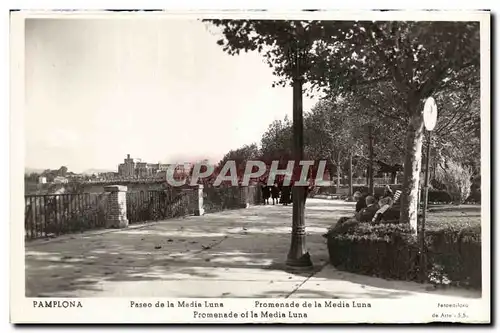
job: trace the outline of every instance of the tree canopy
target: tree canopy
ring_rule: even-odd
[[[318,106],[316,114],[308,121],[330,140],[337,141],[331,146],[337,154],[346,143],[339,141],[349,137],[348,146],[356,147],[356,132],[349,132],[349,128],[363,129],[366,124],[374,124],[375,135],[379,149],[375,154],[379,156],[387,155],[392,159],[400,158],[404,165],[404,174],[401,218],[404,223],[410,221],[416,225],[416,206],[422,155],[422,144],[424,135],[422,110],[425,99],[432,96],[436,99],[440,108],[439,126],[436,132],[443,148],[434,149],[443,157],[453,155],[457,140],[468,147],[465,152],[473,150],[477,147],[468,143],[477,141],[479,118],[475,108],[479,84],[480,46],[479,22],[409,21],[317,21],[262,20],[211,20],[210,22],[221,28],[223,38],[218,41],[226,53],[235,55],[242,51],[257,51],[261,53],[277,78],[275,83],[285,85],[296,79],[306,83],[310,93],[321,91],[330,101]],[[339,108],[331,108],[327,104],[344,98],[353,117],[338,116]],[[345,134],[333,136],[328,124],[334,122],[344,125],[335,132]],[[332,114],[324,117],[325,123],[318,122],[319,109],[326,109]],[[351,118],[365,122],[354,126],[348,125]],[[311,146],[326,146],[320,141]],[[466,142],[471,135],[474,139]]]

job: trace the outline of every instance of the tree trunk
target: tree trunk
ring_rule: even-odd
[[[340,159],[340,153],[338,153],[337,158],[337,187],[336,192],[338,196],[340,194],[341,186],[341,182]]]
[[[406,140],[403,182],[401,200],[401,204],[400,219],[401,223],[409,223],[414,228],[414,232],[417,232],[417,211],[419,188],[419,180],[421,168],[422,151],[423,131],[424,126],[423,121],[423,113],[420,111],[414,113],[410,120],[407,131]]]
[[[391,181],[390,179],[391,184],[397,184],[397,171],[395,171],[391,173]]]
[[[373,128],[370,124],[369,129],[369,180],[368,184],[369,188],[369,194],[374,195],[374,182],[373,161]]]
[[[437,158],[434,159],[433,168],[432,167],[433,171],[433,174],[432,179],[435,180],[436,178],[436,170],[438,165],[437,160]]]
[[[299,267],[303,268],[312,267],[310,256],[306,248],[306,238],[304,214],[305,210],[305,206],[306,188],[297,186],[293,186],[292,190],[293,196],[292,221],[292,226],[291,243],[286,264],[291,267]],[[302,81],[297,77],[293,83],[293,149],[295,165],[299,165],[299,163],[303,158],[303,117],[302,94]]]
[[[366,171],[366,185],[369,189],[370,177],[370,167],[368,164]]]
[[[352,168],[352,153],[349,153],[349,158],[348,173],[349,191],[348,193],[349,197],[352,197],[353,193],[353,185]]]
[[[329,158],[328,163],[328,170],[330,177],[330,182],[331,186],[333,186],[335,177],[334,166],[334,164]]]

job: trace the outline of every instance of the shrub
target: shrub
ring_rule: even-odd
[[[426,240],[428,255],[428,269],[432,282],[443,283],[449,282],[458,285],[463,285],[481,288],[481,230],[480,226],[471,226],[459,227],[450,224],[442,228],[434,230],[430,230],[426,232]]]
[[[348,233],[340,234],[332,234],[328,235],[328,246],[331,264],[340,269],[356,273],[364,274],[373,276],[403,280],[415,280],[418,276],[418,267],[416,263],[418,259],[418,249],[416,241],[409,231],[409,226],[401,224],[373,225],[366,223],[358,223],[354,229],[350,229]]]
[[[419,280],[420,259],[417,239],[412,233],[409,224],[384,224],[356,223],[341,231],[327,233],[328,247],[331,264],[340,269],[352,272],[386,278],[405,280]],[[450,224],[445,227],[428,231],[425,238],[427,282],[440,283],[452,283],[456,285],[464,285],[479,288],[481,287],[481,249],[480,226],[463,226],[457,227]]]
[[[476,203],[480,204],[481,202],[481,193],[480,189],[475,189],[473,188],[469,196],[466,200],[465,202],[470,203]]]
[[[454,201],[452,197],[447,191],[443,190],[439,190],[429,189],[428,196],[428,202],[439,203],[450,203]],[[422,201],[424,200],[423,191],[422,193]]]
[[[455,202],[463,203],[469,197],[471,189],[472,181],[471,183],[472,173],[472,169],[454,161],[448,161],[445,168],[438,168],[436,174],[437,180],[445,186],[448,193],[450,193],[452,197]]]

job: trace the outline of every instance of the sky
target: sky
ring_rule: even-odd
[[[205,158],[215,162],[231,149],[236,149],[245,144],[257,143],[272,121],[292,115],[292,88],[271,88],[274,78],[271,70],[259,53],[244,53],[238,56],[228,56],[216,42],[220,37],[216,28],[195,20],[161,18],[105,19],[30,19],[26,20],[25,51],[25,109],[26,169],[56,169],[64,165],[71,171],[80,172],[90,169],[116,170],[127,154],[151,163],[163,162],[168,163],[195,161]],[[304,111],[308,111],[316,102],[304,96]]]

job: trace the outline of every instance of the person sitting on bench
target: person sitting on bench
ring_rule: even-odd
[[[385,213],[398,202],[402,192],[398,189],[393,197],[389,195],[383,197],[379,202],[380,209],[378,209],[373,217],[372,222],[377,223],[381,220],[384,214]]]
[[[391,199],[394,195],[392,191],[392,190],[389,185],[386,185],[384,191],[383,197],[391,197]]]
[[[356,203],[357,201],[355,211],[357,213],[361,211],[363,209],[367,207],[366,200],[366,198],[370,195],[366,192],[362,193],[362,194],[358,192],[360,194],[355,197],[356,199],[357,197]]]
[[[370,195],[365,198],[366,203],[366,207],[362,209],[355,215],[355,219],[360,222],[368,222],[372,221],[373,218],[376,213],[379,209],[380,208],[377,203],[374,197]]]

